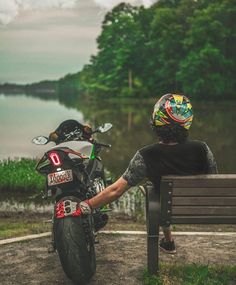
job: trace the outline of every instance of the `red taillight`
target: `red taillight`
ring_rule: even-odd
[[[57,152],[50,152],[49,157],[54,166],[59,166],[61,165],[61,161],[59,156]]]

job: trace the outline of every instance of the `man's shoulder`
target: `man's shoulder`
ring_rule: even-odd
[[[154,152],[158,151],[164,145],[157,143],[152,143],[154,144],[147,145],[139,149],[138,152],[142,155],[148,153],[148,154]],[[177,145],[180,147],[199,147],[205,147],[206,149],[207,145],[206,142],[199,140],[188,140],[185,142]]]
[[[150,144],[143,147],[138,150],[138,152],[142,155],[143,153],[150,152],[159,147],[157,146],[160,144],[156,143],[152,143],[154,144]]]
[[[187,143],[196,144],[205,144],[205,142],[201,140],[195,140],[197,139],[193,140],[188,140]]]
[[[160,155],[161,149],[161,147],[159,143],[155,143],[153,144],[147,145],[138,150],[138,151],[143,158],[145,162],[146,163],[148,162],[146,161],[152,158],[152,157],[156,157]]]
[[[190,140],[186,142],[188,143],[186,144],[198,147],[202,147],[206,148],[207,146],[206,142],[199,140]]]

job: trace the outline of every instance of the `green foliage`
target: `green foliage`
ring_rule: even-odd
[[[213,100],[230,99],[235,99],[236,82],[235,78],[236,70],[236,27],[235,23],[236,11],[236,6],[233,0],[159,0],[149,8],[136,7],[126,3],[119,4],[106,14],[102,26],[102,30],[97,39],[98,50],[96,55],[91,56],[90,63],[85,65],[81,71],[75,74],[69,74],[57,81],[45,81],[35,84],[23,86],[18,85],[12,86],[4,85],[0,87],[0,91],[7,92],[23,91],[27,93],[34,93],[40,96],[47,92],[46,98],[54,98],[58,91],[59,100],[69,106],[79,98],[80,93],[86,98],[115,97],[155,97],[169,92],[184,93],[192,98]]]
[[[144,285],[163,285],[167,284],[184,285],[223,285],[234,284],[236,281],[236,266],[223,266],[217,265],[211,266],[192,264],[190,265],[183,265],[165,266],[161,266],[160,273],[159,277],[155,276],[151,276],[145,271],[143,275],[143,280]]]
[[[235,26],[233,23],[233,18],[236,14],[235,4],[233,7],[233,1],[209,1],[209,5],[201,9],[194,11],[193,15],[189,17],[187,21],[190,27],[187,32],[183,44],[185,50],[186,56],[180,63],[180,67],[176,77],[182,82],[183,90],[186,94],[191,94],[197,97],[204,95],[204,98],[208,97],[215,99],[224,96],[229,98],[233,98],[234,94],[235,81],[234,77],[235,71],[235,53],[232,49],[235,44],[236,32]]]
[[[97,74],[96,80],[101,84],[106,86],[119,93],[122,89],[128,87],[131,89],[136,86],[128,86],[130,85],[135,85],[134,79],[137,79],[137,74],[133,74],[133,71],[139,69],[137,58],[139,51],[139,46],[143,39],[143,36],[141,32],[140,26],[137,20],[139,9],[128,4],[121,3],[110,12],[107,14],[103,22],[103,29],[101,34],[97,39],[99,51],[93,66],[96,74]],[[133,78],[130,78],[131,82],[129,84],[129,72]],[[126,95],[129,92],[125,92]]]
[[[236,55],[235,51],[236,27],[234,23],[236,12],[236,7],[232,0],[159,0],[154,5],[147,9],[143,7],[136,7],[126,3],[122,3],[106,14],[105,18],[102,24],[102,32],[97,39],[98,47],[97,55],[91,57],[90,64],[86,65],[80,73],[68,76],[59,81],[59,92],[67,90],[75,92],[75,94],[82,93],[88,96],[92,94],[96,96],[149,97],[160,95],[167,92],[183,92],[195,98],[202,98],[204,93],[204,99],[218,99],[225,98],[234,99]]]
[[[153,275],[151,277],[147,272],[146,270],[143,275],[143,284],[146,285],[161,285],[163,284],[162,279],[161,277]]]
[[[44,189],[45,182],[45,178],[36,173],[35,169],[36,161],[29,159],[22,159],[20,160],[10,160],[4,161],[0,163],[0,191],[4,191],[10,195],[15,192],[24,193],[38,193]]]
[[[170,8],[160,8],[155,10],[155,16],[151,24],[150,28],[150,40],[149,42],[150,50],[149,54],[155,54],[152,58],[147,59],[149,64],[146,69],[145,74],[149,75],[145,80],[148,84],[149,89],[154,93],[157,89],[159,94],[166,93],[170,90],[178,92],[179,88],[179,84],[176,80],[176,70],[178,70],[178,66],[181,59],[184,56],[182,44],[181,43],[184,37],[184,29],[177,17],[177,10]]]

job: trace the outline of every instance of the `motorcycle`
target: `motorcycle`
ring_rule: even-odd
[[[87,284],[96,271],[95,241],[98,230],[105,226],[108,220],[107,210],[110,210],[106,207],[94,210],[91,215],[82,215],[78,204],[85,199],[89,199],[96,195],[106,187],[108,182],[105,177],[103,164],[99,155],[100,151],[104,148],[110,148],[112,145],[97,142],[94,138],[84,139],[81,130],[77,129],[67,134],[64,134],[64,140],[44,153],[43,157],[39,161],[35,167],[38,172],[46,177],[45,197],[51,197],[55,200],[54,211],[52,220],[53,224],[52,237],[52,241],[53,249],[57,251],[62,266],[65,273],[76,285]],[[44,145],[50,142],[49,138],[44,136],[37,136],[32,141],[35,145]],[[112,124],[106,123],[91,133],[104,133],[108,131],[112,128]]]

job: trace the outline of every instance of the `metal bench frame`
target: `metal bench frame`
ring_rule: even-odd
[[[160,189],[155,189],[150,185],[146,185],[146,205],[147,227],[147,245],[148,271],[151,275],[159,273],[159,227],[164,224],[236,224],[236,174],[230,174],[226,175],[219,174],[215,175],[178,176],[163,176],[160,185]]]

